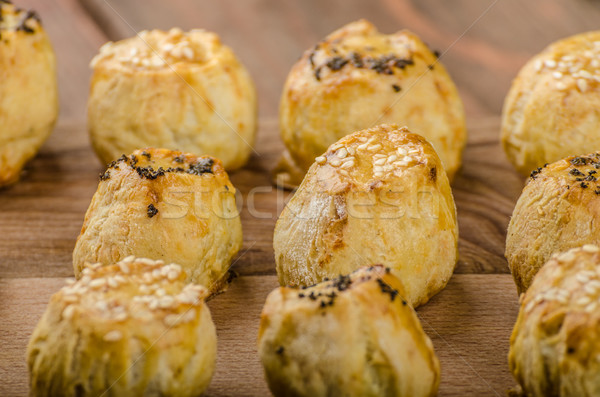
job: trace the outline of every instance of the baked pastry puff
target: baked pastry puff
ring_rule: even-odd
[[[236,206],[235,191],[220,161],[208,156],[198,157],[192,154],[160,149],[149,149],[139,150],[112,163],[101,176],[98,188],[87,211],[81,233],[77,240],[73,254],[73,263],[75,274],[78,278],[86,263],[114,263],[131,255],[181,264],[187,275],[187,280],[205,286],[212,292],[218,292],[226,281],[230,262],[242,246],[242,231],[239,213]]]
[[[270,390],[276,396],[380,396],[415,397],[436,395],[440,377],[439,363],[430,340],[424,332],[414,311],[402,295],[402,283],[381,265],[361,268],[350,274],[306,288],[281,287],[270,293],[262,312],[258,339],[259,351]]]
[[[0,8],[0,94],[0,187],[16,182],[19,178],[24,165],[34,156],[50,134],[55,124],[59,109],[55,55],[48,36],[42,26],[39,17],[35,12],[18,9],[8,1],[0,1]]]
[[[423,137],[393,125],[382,125],[350,134],[328,148],[310,168],[304,180],[281,214],[274,231],[274,249],[276,265],[280,284],[295,286],[311,285],[341,274],[348,274],[359,267],[371,263],[381,263],[389,267],[404,283],[407,300],[415,307],[427,302],[429,298],[444,288],[453,273],[457,260],[458,228],[454,200],[443,165],[433,148]]]
[[[582,154],[600,147],[600,116],[598,112],[600,105],[600,31],[579,34],[556,42],[530,60],[521,70],[513,82],[505,101],[503,110],[501,140],[508,159],[520,173],[526,175],[536,168],[568,156]]]
[[[465,115],[461,99],[452,80],[434,53],[415,34],[405,30],[389,35],[382,34],[368,21],[360,20],[344,26],[329,35],[312,49],[306,51],[289,73],[280,101],[280,131],[287,150],[276,172],[277,183],[287,186],[297,186],[314,160],[332,144],[347,134],[383,123],[395,123],[408,126],[410,130],[423,136],[433,145],[443,163],[450,181],[461,165],[462,151],[466,141]]]
[[[27,353],[30,378],[30,395],[35,397],[76,396],[198,396],[208,387],[214,370],[216,358],[216,332],[209,310],[204,301],[207,291],[204,287],[185,283],[186,277],[179,265],[129,257],[118,263],[106,266],[94,265],[84,268],[80,280],[71,282],[51,297],[50,301],[30,340]]]
[[[91,64],[93,71],[88,108],[88,128],[93,146],[100,159],[107,164],[126,153],[148,146],[180,150],[200,155],[209,155],[220,158],[227,170],[239,168],[247,161],[252,151],[257,127],[257,101],[254,85],[249,74],[230,48],[222,44],[216,34],[202,30],[183,31],[175,28],[167,32],[158,30],[144,31],[132,38],[104,45]]]
[[[519,315],[510,340],[509,364],[512,373],[523,389],[523,395],[534,397],[559,396],[570,397],[591,397],[600,395],[600,379],[598,372],[600,352],[600,248],[595,245],[586,245],[553,256],[535,277],[531,286],[522,297]]]
[[[586,244],[600,244],[600,151],[589,155],[579,156],[571,156],[533,171],[517,202],[508,227],[505,254],[519,293],[525,292],[530,285],[535,275],[554,253],[563,251]]]

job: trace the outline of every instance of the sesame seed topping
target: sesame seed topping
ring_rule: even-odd
[[[334,159],[329,161],[329,164],[335,167],[339,166],[340,164],[341,166],[341,161],[336,159]]]
[[[104,335],[103,340],[109,342],[115,342],[121,340],[123,336],[121,332],[122,331],[115,330],[113,330]]]
[[[62,317],[67,320],[68,320],[72,318],[74,313],[75,307],[74,305],[67,305],[64,309],[62,313]]]
[[[591,253],[595,253],[600,252],[600,247],[597,246],[592,244],[586,244],[582,246],[582,250],[585,252]]]
[[[327,161],[326,157],[322,156],[318,156],[320,157],[316,157],[315,160],[317,163],[318,164],[323,164]]]

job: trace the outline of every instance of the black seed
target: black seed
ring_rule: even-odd
[[[397,92],[401,91],[401,87],[399,85],[393,84],[392,87],[395,92]]]
[[[147,210],[147,214],[149,218],[150,218],[154,217],[159,211],[152,203],[148,205]]]

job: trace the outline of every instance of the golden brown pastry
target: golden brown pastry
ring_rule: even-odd
[[[598,368],[600,360],[600,247],[593,245],[585,245],[563,253],[554,255],[535,277],[531,286],[522,298],[520,312],[512,334],[509,361],[511,371],[523,389],[525,395],[534,397],[557,396],[589,397],[600,395],[600,377],[598,377]]]
[[[202,30],[183,31],[175,28],[167,32],[156,30],[140,32],[136,37],[104,45],[92,62],[93,74],[88,109],[88,126],[93,146],[102,161],[108,164],[124,153],[149,146],[192,152],[197,155],[210,155],[221,159],[226,169],[234,169],[242,166],[251,154],[257,127],[257,103],[254,85],[249,74],[230,48],[222,44],[216,34]]]
[[[314,284],[341,274],[348,274],[362,265],[373,263],[381,263],[389,267],[403,281],[406,291],[406,299],[415,307],[426,302],[446,285],[452,275],[457,259],[458,230],[454,200],[443,165],[431,145],[423,137],[393,125],[383,125],[349,135],[332,145],[311,167],[301,185],[281,214],[274,231],[274,251],[280,285],[298,286]]]
[[[242,246],[242,232],[240,219],[235,200],[235,190],[219,160],[206,156],[198,157],[192,154],[159,149],[143,149],[113,162],[101,176],[99,185],[86,214],[84,223],[73,253],[74,274],[79,277],[85,263],[114,263],[130,255],[162,260],[180,264],[185,270],[189,280],[202,285],[214,292],[222,289],[231,260]]]
[[[33,11],[22,10],[3,0],[0,4],[0,126],[0,187],[17,181],[26,162],[34,156],[51,133],[58,115],[58,97],[55,55],[48,37],[42,26],[38,15]]]
[[[434,146],[443,163],[450,180],[460,167],[463,148],[466,140],[465,116],[462,103],[454,84],[435,54],[414,34],[405,30],[390,35],[380,34],[373,25],[364,19],[349,24],[332,33],[310,50],[306,51],[289,73],[280,103],[280,129],[287,151],[277,172],[278,183],[286,185],[298,185],[316,157],[325,151],[329,145],[348,134],[383,123],[398,123],[423,136]]]
[[[572,156],[539,169],[534,170],[516,205],[508,227],[505,254],[519,293],[526,291],[538,270],[548,261],[553,253],[588,244],[600,244],[600,181],[600,152],[582,156]]]
[[[179,265],[129,257],[115,265],[103,266],[99,264],[84,268],[81,279],[70,283],[52,296],[47,308],[32,335],[27,352],[30,377],[30,396],[76,396],[198,396],[208,387],[214,370],[216,355],[216,332],[208,307],[203,303],[207,290],[197,285],[184,283],[186,277]]]
[[[581,154],[600,147],[600,115],[597,110],[600,106],[600,31],[580,34],[555,42],[533,58],[524,66],[515,79],[505,100],[502,121],[502,143],[508,158],[518,171],[526,175],[536,168],[568,156]]]
[[[436,395],[440,377],[439,363],[430,340],[424,332],[414,311],[402,296],[402,283],[381,265],[364,267],[350,274],[303,289],[284,287],[274,290],[268,297],[262,312],[259,334],[259,351],[270,390],[276,396],[400,396],[415,397]]]

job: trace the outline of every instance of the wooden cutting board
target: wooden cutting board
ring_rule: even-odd
[[[518,311],[516,291],[503,256],[506,226],[525,180],[514,172],[504,156],[498,142],[499,121],[495,118],[474,121],[469,127],[469,141],[464,158],[464,166],[453,185],[458,210],[460,233],[460,260],[449,286],[418,311],[425,330],[433,341],[442,367],[441,396],[504,395],[514,384],[507,367],[508,340]],[[71,255],[86,209],[95,190],[102,167],[91,150],[84,125],[64,123],[58,127],[39,155],[29,164],[21,182],[0,192],[0,346],[0,396],[25,396],[28,392],[28,378],[25,357],[26,344],[51,295],[63,285],[63,278],[72,276]],[[209,302],[218,333],[218,356],[216,372],[207,396],[260,396],[269,394],[256,350],[256,338],[260,312],[267,294],[277,286],[272,247],[272,234],[275,222],[289,193],[272,188],[269,171],[274,167],[282,149],[275,120],[262,120],[256,152],[247,166],[231,175],[232,182],[241,192],[244,245],[233,267],[239,275],[227,292]]]

